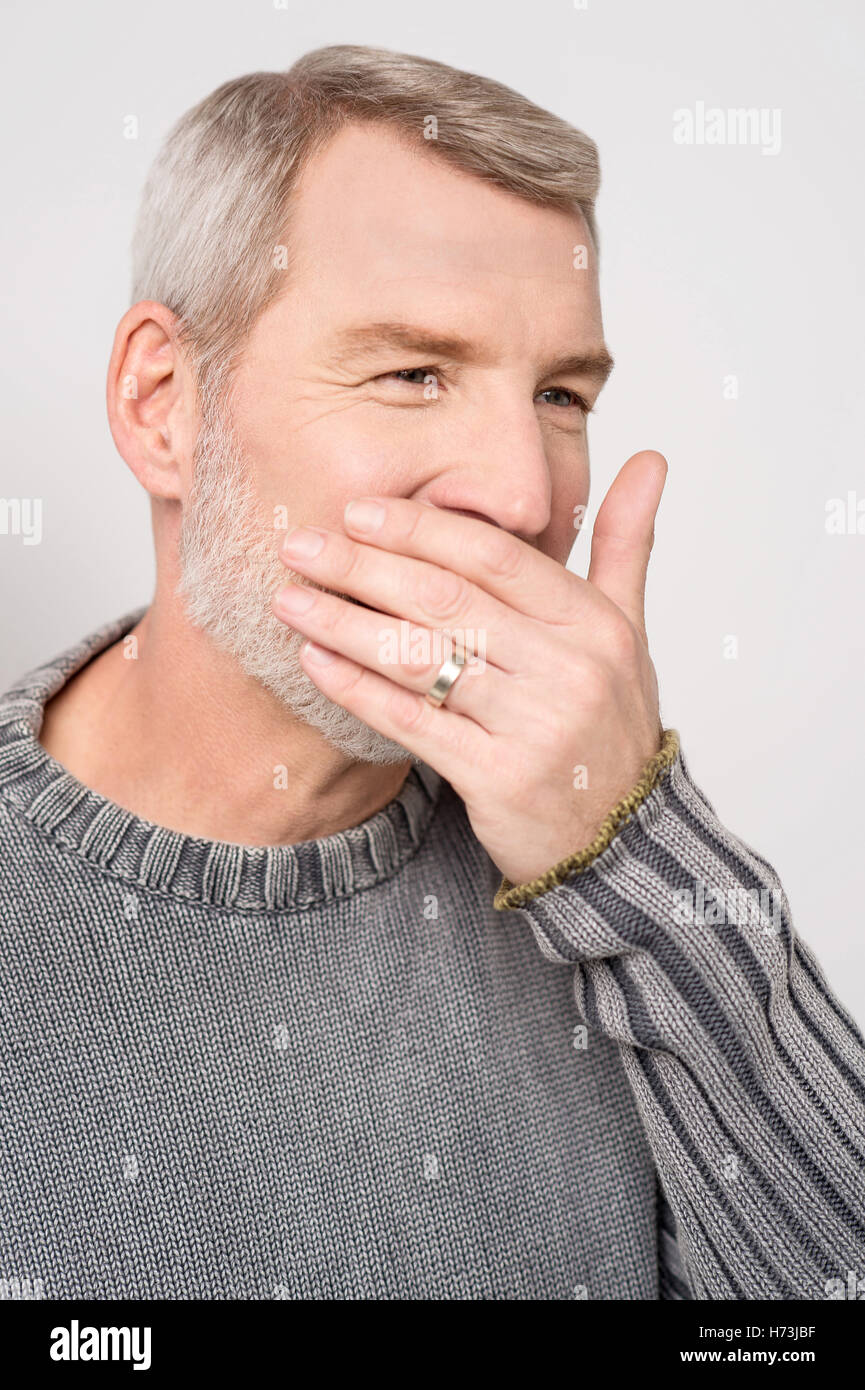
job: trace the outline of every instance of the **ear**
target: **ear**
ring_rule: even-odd
[[[153,301],[139,301],[128,310],[117,327],[107,378],[107,405],[110,428],[117,449],[144,488],[155,498],[183,500],[191,483],[196,424],[196,398],[193,378],[177,341],[177,317],[163,305]]]

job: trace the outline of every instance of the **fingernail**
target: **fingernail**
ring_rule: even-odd
[[[298,527],[290,531],[283,540],[282,547],[285,552],[296,557],[307,558],[312,558],[321,552],[324,544],[324,537],[319,533],[306,527]]]
[[[303,646],[303,653],[307,656],[309,660],[317,664],[328,664],[332,662],[334,658],[334,653],[330,650],[322,647],[310,641]]]
[[[315,600],[315,595],[309,588],[293,585],[280,590],[277,601],[279,608],[283,611],[294,614],[300,614],[309,610]]]
[[[355,530],[362,531],[375,531],[382,525],[385,515],[385,509],[377,503],[369,501],[353,501],[346,506],[344,514],[345,523]]]

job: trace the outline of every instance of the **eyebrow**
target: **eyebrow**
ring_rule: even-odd
[[[457,335],[438,335],[418,326],[400,322],[380,322],[345,328],[336,337],[335,346],[337,356],[372,354],[383,349],[405,350],[471,364],[481,362],[485,355],[476,343]],[[559,374],[575,374],[595,380],[602,386],[614,367],[614,360],[605,345],[599,348],[563,356],[546,363],[541,372],[542,378]]]

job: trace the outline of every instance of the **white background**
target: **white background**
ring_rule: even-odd
[[[527,5],[383,0],[325,5],[151,0],[142,5],[78,2],[4,5],[6,61],[0,88],[6,205],[1,251],[9,314],[0,347],[5,443],[0,496],[43,498],[45,536],[37,547],[0,535],[3,594],[0,686],[119,613],[148,600],[153,578],[147,501],[114,449],[105,420],[104,376],[115,324],[128,305],[128,244],[143,177],[160,140],[180,113],[225,79],[249,70],[285,68],[306,49],[330,42],[359,42],[415,52],[494,76],[587,131],[599,143],[604,178],[599,210],[607,336],[618,364],[592,423],[593,488],[588,526],[617,468],[638,448],[658,447],[671,462],[650,575],[648,622],[666,724],[679,728],[692,771],[725,823],[775,865],[792,901],[795,922],[846,1005],[865,1022],[862,721],[865,535],[826,535],[826,501],[865,489],[862,454],[863,12],[857,0],[589,1],[537,0]],[[681,146],[672,142],[673,111],[702,101],[708,106],[781,109],[781,151],[772,158],[753,146]],[[738,377],[739,399],[723,399],[724,378]],[[724,659],[726,636],[738,637],[739,659]],[[137,141],[123,138],[129,114],[141,123]],[[571,562],[585,574],[585,533]]]

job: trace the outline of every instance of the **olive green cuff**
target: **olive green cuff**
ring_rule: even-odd
[[[568,856],[536,878],[524,884],[515,885],[504,877],[492,904],[498,910],[518,908],[584,870],[599,857],[633,813],[647,798],[676,759],[680,744],[678,732],[673,729],[664,730],[661,748],[646,764],[636,785],[607,815],[594,839],[587,847]]]

